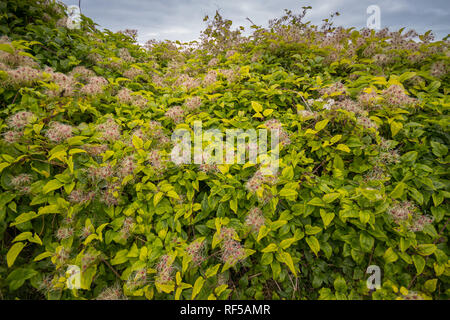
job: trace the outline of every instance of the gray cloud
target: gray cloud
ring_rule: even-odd
[[[200,32],[206,26],[202,20],[205,15],[213,16],[216,10],[220,10],[222,16],[233,21],[235,27],[242,25],[248,29],[250,23],[246,20],[247,16],[256,24],[266,26],[269,19],[280,17],[286,8],[298,13],[302,6],[313,6],[306,18],[314,24],[319,24],[332,13],[337,11],[341,14],[334,19],[336,25],[360,28],[365,27],[367,18],[366,9],[369,5],[375,4],[381,8],[381,27],[388,27],[392,30],[398,29],[402,27],[411,28],[421,33],[431,29],[436,35],[440,39],[450,33],[450,2],[446,0],[423,1],[419,0],[377,0],[317,0],[313,1],[297,0],[181,0],[81,0],[81,7],[82,13],[91,18],[103,28],[115,31],[129,28],[138,30],[139,42],[143,43],[149,39],[190,41],[198,39]],[[79,0],[62,0],[68,5],[77,5]]]

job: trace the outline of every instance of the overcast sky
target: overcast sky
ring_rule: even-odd
[[[200,32],[205,26],[203,19],[204,15],[214,16],[215,11],[219,9],[222,16],[233,21],[234,28],[241,25],[249,30],[250,24],[245,17],[250,18],[256,25],[266,26],[269,19],[279,17],[284,13],[284,9],[291,9],[295,12],[300,12],[302,6],[312,5],[312,9],[306,18],[314,24],[320,24],[322,19],[327,18],[332,13],[338,11],[341,15],[334,19],[335,25],[352,26],[359,28],[365,27],[368,16],[366,10],[369,5],[379,5],[381,13],[381,28],[388,27],[393,31],[402,27],[412,28],[421,33],[431,29],[435,34],[438,40],[450,33],[450,0],[314,0],[310,1],[302,0],[81,0],[81,10],[83,14],[91,18],[102,27],[114,31],[126,29],[138,29],[138,42],[143,43],[149,39],[190,41],[198,39]],[[78,0],[62,0],[66,5],[78,5]]]

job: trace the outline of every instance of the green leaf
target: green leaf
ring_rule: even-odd
[[[366,252],[370,252],[372,249],[374,245],[374,238],[364,232],[363,231],[360,235],[360,243],[362,250]]]
[[[297,272],[296,272],[294,264],[291,256],[288,252],[282,251],[281,254],[280,254],[283,259],[284,263],[288,266],[291,272],[297,277]]]
[[[435,244],[421,244],[416,247],[418,253],[423,256],[428,256],[432,254],[436,251],[437,248]]]
[[[394,198],[400,198],[403,194],[405,188],[405,184],[403,182],[399,182],[390,194],[391,197]]]
[[[396,136],[401,129],[403,128],[403,124],[399,122],[393,121],[390,124],[390,126],[392,137]]]
[[[280,196],[288,198],[292,197],[296,197],[298,194],[296,190],[289,189],[285,187],[285,188],[282,189],[279,194]]]
[[[230,199],[229,205],[230,203],[230,208],[232,209],[234,213],[237,213],[238,207],[237,199],[235,198],[231,200]]]
[[[336,215],[332,212],[326,212],[325,210],[321,209],[320,208],[320,213],[325,229],[331,223],[335,216]]]
[[[429,292],[430,293],[434,292],[436,289],[438,279],[430,279],[425,282],[424,285],[425,290]]]
[[[47,183],[43,188],[42,190],[44,194],[55,190],[58,189],[64,185],[64,183],[59,181],[55,179],[48,182]]]
[[[311,249],[315,254],[317,257],[319,250],[320,252],[320,244],[316,237],[314,236],[309,236],[311,237],[307,237],[306,240],[307,243]]]
[[[398,256],[392,248],[388,248],[385,252],[383,256],[383,257],[386,262],[386,263],[390,263],[395,262],[398,258]]]
[[[323,201],[327,203],[331,203],[335,200],[340,197],[340,193],[331,193],[324,195],[323,200]]]
[[[350,153],[351,151],[351,150],[347,145],[343,144],[338,144],[336,148],[338,150],[343,151],[347,153]]]
[[[14,263],[17,257],[22,250],[25,246],[25,243],[21,242],[18,242],[11,246],[6,256],[7,262],[8,267],[11,267]]]
[[[191,298],[191,300],[195,300],[194,299],[200,292],[205,282],[205,279],[201,278],[203,277],[198,277],[194,284],[192,293]]]
[[[262,112],[263,110],[262,105],[260,103],[253,101],[251,101],[251,105],[254,111],[258,113]]]
[[[144,144],[142,139],[138,136],[137,135],[133,135],[132,138],[132,142],[133,146],[137,149],[142,149]]]
[[[210,267],[206,270],[205,274],[206,278],[209,278],[217,274],[218,271],[220,267],[220,263]]]
[[[327,119],[320,121],[315,124],[315,130],[318,132],[325,128],[326,126],[329,122],[329,120]]]
[[[425,267],[426,261],[425,263],[425,259],[418,255],[414,255],[413,257],[412,255],[413,262],[416,268],[417,272],[417,274],[421,274],[423,271]]]
[[[277,251],[277,245],[273,243],[270,244],[265,248],[261,250],[261,252],[266,253]]]

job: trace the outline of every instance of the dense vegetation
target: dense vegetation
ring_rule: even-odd
[[[245,36],[219,14],[209,19],[199,42],[188,43],[149,41],[144,47],[137,44],[135,31],[112,32],[98,30],[92,20],[83,16],[81,29],[68,29],[64,5],[50,1],[21,0],[0,2],[0,130],[2,134],[0,145],[0,299],[449,299],[449,152],[449,41],[435,41],[430,32],[418,36],[414,31],[359,30],[334,27],[329,18],[320,27],[303,22],[307,7],[299,15],[289,11],[266,28],[253,25],[251,36]],[[191,129],[195,120],[201,120],[204,128],[275,128],[281,132],[279,175],[272,177],[261,176],[258,165],[246,164],[218,165],[175,164],[170,161],[171,135],[175,128]],[[366,285],[368,265],[381,267],[381,288],[370,291]],[[67,289],[68,267],[72,265],[81,267],[81,289]]]

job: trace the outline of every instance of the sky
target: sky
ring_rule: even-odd
[[[397,30],[403,27],[415,29],[418,33],[423,33],[429,30],[433,31],[437,39],[441,39],[450,33],[450,0],[314,0],[310,1],[302,0],[80,0],[82,13],[104,28],[114,31],[129,29],[138,29],[138,42],[142,44],[151,39],[164,40],[179,40],[185,42],[199,39],[200,31],[205,28],[206,24],[203,20],[204,15],[214,16],[217,9],[224,18],[233,20],[233,27],[243,26],[249,31],[251,23],[245,18],[249,18],[257,25],[266,26],[269,20],[283,15],[285,9],[290,9],[297,13],[301,12],[301,6],[313,6],[305,20],[318,25],[333,12],[339,12],[340,16],[334,18],[334,25],[338,26],[362,28],[367,26],[367,20],[372,13],[368,14],[366,9],[371,5],[377,5],[380,9],[380,28],[387,27],[391,30]],[[78,5],[79,0],[62,0],[67,5]]]

